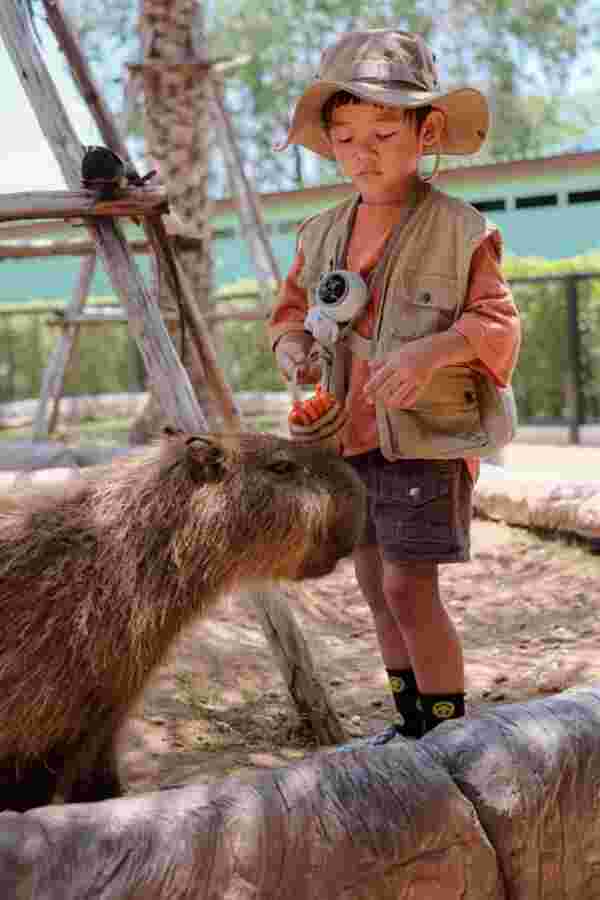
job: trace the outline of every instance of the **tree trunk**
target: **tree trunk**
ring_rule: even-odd
[[[210,208],[207,191],[210,147],[210,130],[208,100],[208,67],[197,63],[198,42],[194,32],[202,31],[198,4],[193,0],[142,0],[140,21],[144,51],[143,81],[146,125],[145,132],[149,155],[156,163],[168,191],[170,201],[182,222],[183,228],[201,240],[201,249],[179,255],[180,263],[199,311],[205,316],[209,311],[212,292],[212,273]],[[206,373],[187,330],[175,318],[169,329],[210,426],[215,427],[220,423],[219,411],[207,389]],[[163,424],[159,406],[152,392],[148,403],[132,426],[130,443],[144,442],[159,432]],[[157,272],[155,278],[159,307],[165,316],[178,312],[164,283],[166,272]]]

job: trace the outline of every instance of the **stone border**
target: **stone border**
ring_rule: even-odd
[[[487,518],[529,528],[573,534],[600,545],[600,472],[598,480],[579,481],[561,478],[551,473],[532,474],[489,465],[482,463],[481,475],[474,492],[474,508],[476,513]]]

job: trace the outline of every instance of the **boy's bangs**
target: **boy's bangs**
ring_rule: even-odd
[[[398,107],[392,107],[377,103],[373,103],[347,91],[342,90],[333,94],[324,104],[321,110],[321,114],[322,126],[327,133],[331,128],[333,112],[339,108],[348,105],[368,105],[376,107],[382,110],[393,109],[398,109]],[[413,108],[405,108],[403,111],[403,117],[405,121],[414,121],[418,131],[433,108],[430,104],[425,106]]]

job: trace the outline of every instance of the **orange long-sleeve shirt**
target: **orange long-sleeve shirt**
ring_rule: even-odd
[[[501,238],[497,230],[490,230],[474,253],[471,262],[467,295],[462,314],[453,326],[470,344],[476,357],[470,366],[491,376],[503,387],[509,383],[516,363],[520,341],[520,324],[518,312],[500,266],[501,252]],[[355,455],[376,448],[379,444],[374,406],[367,402],[362,389],[370,376],[369,362],[354,356],[352,360],[347,401],[347,422],[342,437],[343,455]],[[372,207],[360,205],[357,212],[347,258],[347,268],[366,277],[378,260],[394,224],[382,225]],[[284,334],[305,329],[303,323],[308,309],[308,298],[298,279],[304,264],[303,252],[299,249],[282,287],[280,298],[271,315],[269,329],[273,347]],[[368,338],[372,335],[380,300],[378,291],[374,290],[364,311],[354,326],[361,336]],[[477,459],[466,459],[467,465],[474,479],[480,467]]]

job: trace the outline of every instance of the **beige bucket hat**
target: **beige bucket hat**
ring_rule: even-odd
[[[297,102],[286,141],[277,149],[283,149],[291,144],[299,144],[328,159],[334,158],[321,115],[324,103],[337,91],[346,91],[370,103],[397,107],[416,108],[430,104],[446,113],[446,125],[441,144],[426,152],[453,155],[467,155],[477,152],[486,138],[491,123],[487,100],[479,90],[463,86],[446,92],[441,89],[434,57],[420,35],[392,29],[377,29],[351,32],[341,37],[334,45],[323,52],[318,74]]]

